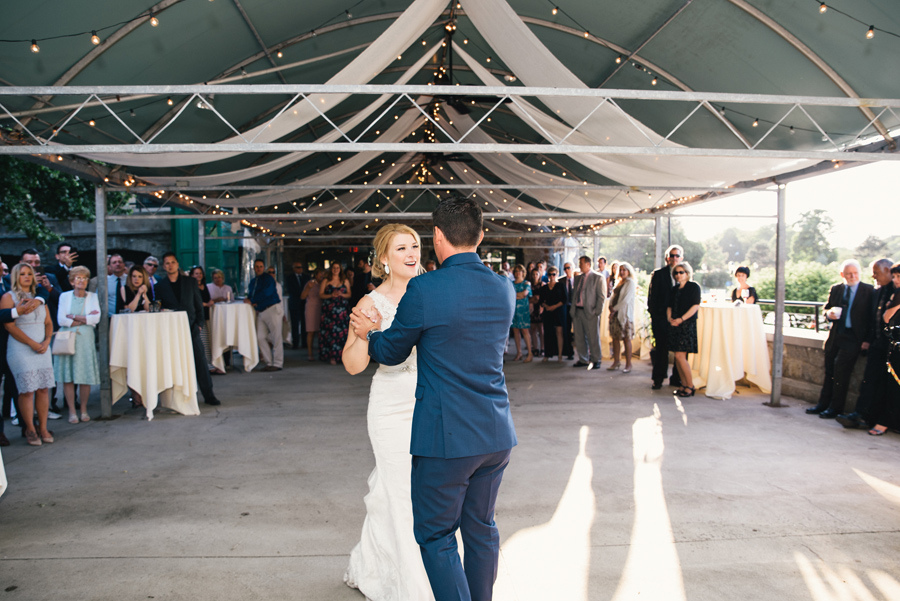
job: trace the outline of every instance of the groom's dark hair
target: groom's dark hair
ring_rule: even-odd
[[[455,247],[472,247],[478,244],[483,223],[482,210],[473,199],[460,196],[450,196],[440,202],[433,212],[432,217],[434,226],[440,229],[450,244]]]

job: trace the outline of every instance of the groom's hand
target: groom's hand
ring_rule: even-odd
[[[364,339],[368,331],[375,329],[380,329],[381,322],[382,318],[379,312],[374,307],[367,311],[364,311],[358,307],[354,307],[351,314],[350,321],[350,325],[357,337]]]

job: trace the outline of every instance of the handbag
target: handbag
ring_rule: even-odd
[[[53,355],[75,355],[75,344],[77,332],[75,331],[59,331],[54,336],[54,338],[51,351]]]

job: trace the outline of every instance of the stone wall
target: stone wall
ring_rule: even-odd
[[[785,329],[782,389],[783,395],[803,400],[812,403],[817,403],[824,378],[824,352],[823,347],[827,334],[794,329]],[[852,411],[855,406],[866,363],[866,357],[860,357],[857,361],[850,383],[845,407],[845,411]],[[769,326],[767,334],[770,358],[772,357],[772,344],[773,334]]]

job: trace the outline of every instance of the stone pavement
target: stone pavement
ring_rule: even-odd
[[[494,597],[499,601],[798,599],[900,599],[900,437],[893,433],[878,439],[802,413],[808,404],[786,398],[788,408],[770,409],[759,391],[744,388],[729,402],[699,396],[679,402],[668,389],[650,391],[649,363],[636,361],[632,374],[575,370],[566,363],[508,364],[507,375],[519,439],[501,489],[496,515],[502,538],[502,563]],[[0,601],[167,599],[216,600],[276,599],[362,601],[363,597],[340,580],[364,518],[363,496],[373,461],[366,433],[365,411],[372,368],[353,378],[340,368],[305,361],[305,352],[286,350],[286,370],[274,373],[230,374],[213,379],[222,407],[202,406],[199,418],[161,413],[150,423],[120,402],[113,409],[121,418],[72,426],[61,420],[52,423],[58,442],[33,449],[17,438],[2,453],[11,487],[0,500]]]

